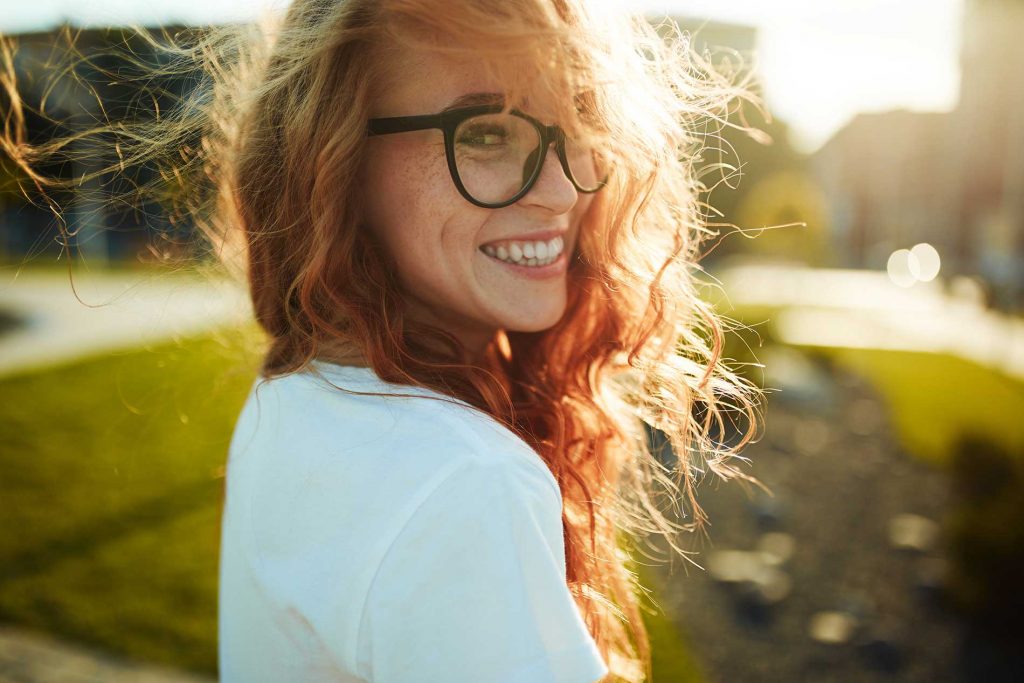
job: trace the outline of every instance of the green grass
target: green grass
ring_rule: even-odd
[[[0,381],[0,500],[0,525],[6,532],[0,536],[0,619],[144,659],[210,673],[216,670],[216,578],[223,465],[233,424],[256,371],[238,353],[230,335],[192,340],[95,359]]]
[[[652,604],[646,596],[641,596],[641,606],[644,622],[648,632],[652,655],[652,683],[702,683],[706,677],[690,649],[684,637],[668,615],[663,613],[657,593],[658,582],[654,579],[654,571],[636,562],[632,568],[639,576],[642,585],[651,588],[657,605]]]
[[[815,348],[833,358],[838,364],[859,374],[873,385],[889,406],[889,414],[902,444],[909,452],[936,464],[947,464],[957,438],[964,433],[982,434],[1013,452],[1024,452],[1024,383],[974,363],[953,356],[938,354],[858,349]]]
[[[935,464],[947,464],[959,436],[969,433],[985,436],[1013,452],[1023,452],[1024,443],[1024,382],[976,363],[948,354],[902,351],[796,345],[800,349],[826,357],[867,380],[879,394],[887,406],[887,412],[902,446],[914,456]],[[755,362],[765,344],[780,343],[774,325],[781,307],[725,307],[726,315],[753,329],[739,329],[727,335],[727,357],[739,363]],[[750,379],[760,385],[763,379],[759,367],[747,372]]]
[[[188,340],[89,360],[0,380],[0,528],[0,619],[135,658],[211,674],[216,673],[216,610],[218,550],[224,462],[233,425],[255,373],[254,362],[236,349],[256,346],[256,334],[246,331]],[[653,650],[655,682],[698,683],[703,680],[672,622],[653,607],[645,615]]]

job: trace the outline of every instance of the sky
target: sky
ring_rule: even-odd
[[[882,111],[899,108],[923,111],[945,111],[954,107],[959,97],[959,46],[964,0],[684,0],[652,2],[647,6],[661,13],[680,13],[751,25],[758,29],[757,64],[764,86],[765,98],[773,114],[792,125],[796,145],[806,151],[816,149],[858,112]]]
[[[764,87],[764,95],[773,115],[791,125],[794,144],[805,151],[814,151],[857,113],[901,108],[922,111],[945,111],[955,106],[959,91],[959,42],[964,0],[677,0],[640,0],[637,5],[656,15],[669,14],[751,25],[758,29],[756,62]],[[281,8],[289,0],[0,0],[0,31],[13,32],[45,29],[69,18],[77,25],[183,23],[205,23],[249,18],[265,8]]]

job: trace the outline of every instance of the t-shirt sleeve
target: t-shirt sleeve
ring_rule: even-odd
[[[593,683],[609,673],[566,585],[560,499],[556,486],[535,465],[507,460],[493,462],[472,462],[455,470],[419,506],[394,540],[380,563],[369,590],[359,631],[359,673],[373,683]]]

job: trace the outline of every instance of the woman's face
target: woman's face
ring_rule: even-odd
[[[594,198],[592,194],[578,193],[563,171],[553,145],[548,151],[540,177],[530,191],[516,203],[500,209],[482,208],[470,203],[458,192],[447,167],[443,131],[436,129],[369,137],[362,181],[366,196],[367,224],[397,263],[397,275],[416,308],[413,314],[456,335],[472,351],[479,353],[497,330],[534,332],[552,327],[564,315],[567,299],[566,264],[575,247],[581,219]],[[404,51],[397,56],[399,79],[384,84],[370,114],[376,117],[434,114],[472,93],[502,93],[495,83],[487,81],[479,62],[458,61],[431,53]],[[549,252],[556,237],[562,240],[561,254],[555,263],[542,267],[511,264],[484,252],[493,250],[497,256],[537,249],[537,242],[544,242]],[[553,123],[534,102],[526,111],[546,123]]]

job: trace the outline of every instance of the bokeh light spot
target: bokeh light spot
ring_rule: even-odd
[[[887,264],[887,272],[891,281],[898,286],[908,288],[912,286],[917,280],[916,274],[917,264],[910,251],[906,249],[900,249],[893,252],[889,257]]]
[[[919,243],[911,248],[910,253],[913,261],[916,261],[917,267],[917,279],[923,282],[927,282],[932,280],[937,276],[940,269],[941,261],[938,251],[931,244],[925,243]]]

